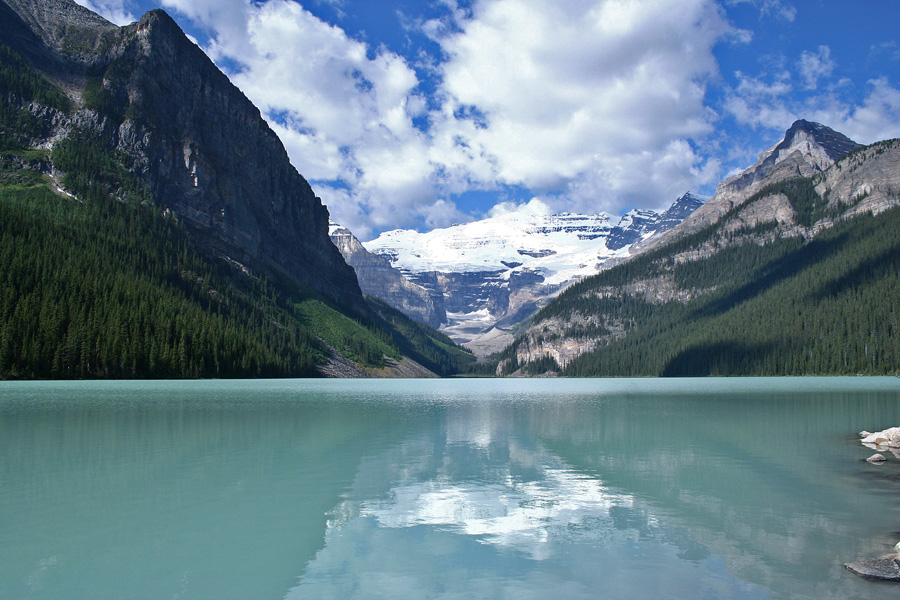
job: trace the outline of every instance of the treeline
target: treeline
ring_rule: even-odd
[[[444,376],[469,372],[474,368],[475,358],[470,351],[455,344],[450,338],[428,326],[416,321],[379,299],[369,296],[368,302],[380,319],[389,325],[392,342],[407,356],[439,375]]]
[[[680,240],[580,283],[535,315],[535,324],[551,317],[567,318],[578,313],[624,326],[627,334],[620,339],[602,338],[597,349],[570,362],[561,373],[574,376],[821,375],[900,374],[900,212],[898,207],[876,216],[866,215],[840,221],[808,243],[800,237],[777,238],[763,244],[746,243],[723,247],[707,258],[675,264],[673,256],[715,238],[715,227],[692,234],[692,240]],[[664,275],[671,278],[677,290],[693,290],[696,295],[690,302],[649,303],[639,296],[623,294],[621,285]],[[807,180],[794,180],[765,189],[765,194],[785,193],[803,220],[810,224],[829,211]],[[500,357],[508,360],[507,372],[518,368],[514,345]],[[604,297],[595,291],[619,287],[616,295]]]
[[[304,377],[318,375],[317,366],[328,361],[333,348],[362,367],[384,367],[387,357],[398,359],[405,353],[444,376],[460,372],[474,358],[435,331],[415,324],[377,303],[369,313],[349,315],[291,277],[273,273],[248,275],[198,252],[171,213],[159,211],[149,190],[131,173],[128,157],[115,150],[112,141],[94,132],[75,130],[54,144],[52,152],[28,146],[47,135],[54,110],[66,112],[70,103],[62,92],[7,47],[0,45],[0,378],[125,378]],[[114,103],[97,79],[89,81],[85,106],[119,121],[129,116],[114,114]],[[61,175],[65,195],[59,193],[46,175],[51,167]],[[119,76],[132,67],[120,60],[109,67],[106,74]]]
[[[278,308],[262,283],[248,280],[245,293],[238,293],[191,248],[175,226],[151,208],[125,205],[116,201],[82,201],[59,196],[40,184],[32,187],[8,186],[0,189],[0,378],[111,378],[132,377],[161,378],[208,377],[314,376],[316,359],[321,354],[310,334]],[[268,299],[268,306],[253,303],[252,297]]]

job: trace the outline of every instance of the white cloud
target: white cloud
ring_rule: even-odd
[[[538,198],[533,198],[527,202],[519,204],[511,201],[502,202],[497,204],[489,210],[488,217],[498,217],[506,214],[517,213],[529,216],[544,216],[552,214],[553,210],[547,203]]]
[[[713,0],[564,0],[552,3],[536,0],[482,0],[469,9],[446,0],[450,18],[420,24],[441,46],[448,60],[428,67],[440,77],[430,112],[413,68],[400,56],[382,48],[375,50],[288,0],[258,3],[247,0],[163,0],[164,4],[191,18],[209,33],[208,54],[221,65],[232,66],[230,76],[264,114],[284,142],[294,164],[312,182],[335,218],[365,238],[362,232],[402,226],[445,225],[465,218],[447,197],[471,189],[492,189],[501,184],[525,186],[549,198],[556,210],[582,208],[615,212],[631,204],[663,206],[680,194],[705,182],[709,167],[686,141],[709,134],[715,115],[703,105],[707,82],[718,74],[712,46],[733,33]],[[430,125],[425,133],[413,125],[413,119],[426,116]],[[674,163],[686,168],[671,179]]]
[[[675,186],[697,182],[665,181],[655,170],[672,153],[673,143],[704,136],[712,130],[713,115],[704,105],[707,82],[718,74],[712,47],[731,31],[715,3],[704,0],[639,2],[567,0],[551,3],[535,0],[490,0],[475,5],[473,16],[456,22],[454,32],[439,40],[450,59],[444,66],[445,126],[464,141],[473,160],[493,159],[493,176],[502,183],[523,185],[540,193],[577,191],[583,200],[590,198],[596,208],[615,212],[636,199],[647,205],[667,203],[686,190]],[[463,122],[454,117],[474,106],[476,118]],[[580,198],[570,197],[572,204],[585,204]],[[690,166],[700,168],[700,158]]]
[[[789,71],[779,71],[767,81],[746,75],[739,71],[734,74],[739,84],[727,93],[723,106],[725,112],[734,117],[738,123],[755,128],[763,128],[777,130],[783,130],[799,117],[795,111],[787,106],[789,95],[794,91]]]
[[[820,45],[816,52],[803,51],[798,66],[798,68],[807,89],[816,89],[821,78],[830,76],[834,69],[835,65],[830,55],[830,49],[828,46]]]
[[[788,22],[792,22],[796,19],[797,13],[797,9],[792,4],[784,2],[781,0],[726,0],[726,3],[731,5],[742,4],[749,4],[757,8],[760,12],[760,17],[769,17]]]
[[[76,0],[77,3],[102,16],[114,24],[121,26],[129,24],[137,20],[125,4],[131,4],[125,0]]]
[[[829,125],[857,142],[868,144],[881,140],[900,137],[900,89],[893,87],[887,78],[880,78],[868,82],[869,92],[861,103],[855,106],[842,101],[837,97],[822,98],[812,114],[814,119]]]

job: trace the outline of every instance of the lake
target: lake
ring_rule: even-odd
[[[900,585],[862,580],[845,570],[842,563],[888,553],[900,538],[900,462],[891,455],[884,465],[871,465],[856,432],[900,425],[900,378],[727,379],[299,380],[155,382],[0,382],[0,599],[222,599],[627,598],[773,598],[848,599],[900,593]]]

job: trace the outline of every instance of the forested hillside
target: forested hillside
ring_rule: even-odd
[[[837,169],[849,174],[863,164],[853,152],[816,178],[793,178],[768,185],[713,224],[574,285],[536,315],[528,331],[503,353],[501,371],[507,374],[520,369],[529,375],[551,371],[574,376],[647,376],[900,374],[900,241],[900,207],[891,208],[873,216],[872,212],[854,212],[871,195],[866,187],[848,201],[836,199],[824,185]],[[791,209],[789,223],[770,219],[745,225],[746,217],[764,205]],[[899,140],[888,140],[864,149],[875,161],[896,154],[900,148]],[[878,193],[889,195],[900,193],[884,183]],[[557,360],[563,351],[570,350],[567,360]]]
[[[49,150],[30,146],[47,136],[54,116],[75,110],[64,93],[8,47],[0,46],[0,283],[0,378],[113,378],[294,377],[318,376],[335,349],[365,372],[385,367],[388,360],[410,356],[441,376],[463,371],[475,358],[425,326],[412,326],[383,305],[355,312],[335,303],[288,273],[253,271],[224,256],[217,258],[197,248],[177,213],[160,207],[149,187],[131,173],[129,159],[95,131],[73,128]]]
[[[407,337],[406,323],[392,324],[384,307],[368,319],[347,317],[330,306],[326,300],[286,278],[279,282],[248,275],[225,264],[213,264],[194,251],[173,219],[148,206],[85,194],[77,199],[54,192],[43,176],[32,169],[0,173],[0,378],[185,377],[254,377],[317,376],[316,365],[328,360],[325,341],[362,367],[383,367],[386,359],[408,354],[436,373],[446,375],[461,371],[474,359],[438,334],[421,325],[416,337]]]

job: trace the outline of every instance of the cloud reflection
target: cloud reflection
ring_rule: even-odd
[[[631,496],[611,492],[598,481],[565,468],[546,465],[543,470],[544,478],[538,481],[517,481],[509,474],[503,482],[457,482],[445,479],[401,484],[394,488],[388,499],[363,502],[360,515],[374,517],[381,527],[409,527],[428,525],[479,538],[482,542],[519,550],[538,560],[547,558],[552,549],[547,543],[554,537],[564,536],[583,524],[587,518],[609,518],[610,509],[615,506],[633,507]]]
[[[600,588],[610,597],[651,598],[668,597],[761,598],[767,594],[728,575],[725,564],[685,530],[657,517],[635,496],[608,484],[596,475],[575,469],[519,425],[506,407],[482,405],[452,406],[427,430],[362,460],[352,487],[329,515],[324,545],[285,598],[534,598],[595,598]],[[652,564],[654,578],[639,576]]]

